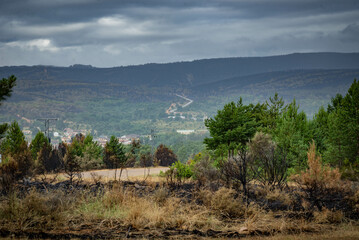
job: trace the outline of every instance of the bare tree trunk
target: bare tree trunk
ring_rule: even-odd
[[[123,168],[123,167],[120,168],[120,171],[119,182],[121,179]]]

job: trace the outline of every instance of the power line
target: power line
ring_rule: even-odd
[[[50,142],[50,122],[52,121],[56,121],[59,119],[57,118],[40,118],[36,120],[40,121],[44,121],[45,125],[45,132],[44,130],[45,135],[49,140]]]

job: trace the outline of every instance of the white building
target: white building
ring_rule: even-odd
[[[177,134],[178,133],[185,135],[188,135],[195,132],[195,130],[177,130]]]

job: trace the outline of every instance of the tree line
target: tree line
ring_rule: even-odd
[[[247,186],[253,180],[273,188],[286,186],[289,175],[294,181],[299,173],[303,178],[314,175],[322,179],[331,176],[335,179],[342,178],[357,181],[359,176],[359,82],[355,79],[345,96],[338,94],[333,98],[327,107],[321,107],[312,119],[308,119],[304,111],[299,111],[299,107],[295,100],[287,104],[276,94],[264,103],[244,105],[241,97],[238,102],[230,102],[220,109],[214,117],[206,120],[205,124],[211,135],[203,140],[208,150],[198,154],[185,164],[176,163],[167,174],[168,180],[176,179],[180,182],[187,178],[194,178],[202,182],[212,182],[216,179],[220,179],[227,184],[237,189],[241,188],[247,196],[248,191]],[[322,176],[324,172],[328,173],[327,176]],[[302,179],[298,182],[307,182]],[[312,159],[318,159],[317,154],[321,161]]]
[[[286,155],[289,171],[296,172],[303,170],[306,166],[307,151],[310,143],[314,140],[318,151],[323,157],[323,161],[333,167],[337,167],[348,174],[356,174],[359,168],[359,82],[354,80],[345,96],[338,94],[332,98],[330,103],[326,108],[322,106],[312,119],[308,119],[303,111],[299,111],[299,107],[295,100],[285,106],[283,99],[276,94],[263,104],[252,104],[244,105],[241,98],[237,103],[232,102],[225,105],[223,109],[218,111],[217,115],[213,118],[209,119],[204,123],[209,130],[211,137],[204,140],[207,148],[214,151],[219,156],[231,157],[243,149],[251,146],[257,141],[272,141],[275,146]],[[262,134],[261,138],[258,134]]]
[[[87,135],[77,134],[69,144],[62,142],[57,146],[52,146],[43,132],[38,132],[29,145],[25,140],[25,138],[16,120],[9,127],[4,138],[1,143],[0,150],[2,154],[2,161],[0,167],[1,174],[8,177],[4,181],[12,182],[33,174],[39,176],[44,176],[49,173],[65,172],[71,183],[76,179],[80,179],[82,171],[105,168],[116,169],[115,178],[117,180],[117,169],[120,169],[120,177],[124,168],[131,167],[149,167],[154,165],[163,166],[169,166],[178,160],[173,151],[164,145],[160,144],[153,155],[151,151],[150,145],[142,145],[139,140],[133,140],[130,145],[123,145],[116,136],[112,136],[103,148],[98,142],[94,141],[92,135]]]

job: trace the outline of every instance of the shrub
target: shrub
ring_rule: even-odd
[[[32,172],[33,163],[31,153],[25,141],[21,143],[17,152],[9,155],[4,158],[5,159],[0,165],[0,186],[5,192],[10,190],[15,182],[22,179],[27,176],[31,176]]]
[[[248,167],[249,160],[248,155],[246,149],[242,149],[242,150],[237,152],[237,155],[231,157],[227,160],[221,161],[219,165],[221,175],[225,181],[228,186],[232,185],[235,189],[240,190],[241,185],[243,190],[245,198],[248,198],[248,183],[252,180],[253,176],[249,171],[249,165]]]
[[[193,173],[190,166],[186,164],[184,164],[179,161],[178,160],[177,162],[170,167],[173,168],[177,171],[174,172],[176,173],[175,176],[178,181],[181,182],[192,177]]]
[[[0,209],[0,219],[5,220],[10,224],[9,228],[16,230],[26,230],[27,228],[52,229],[56,226],[63,224],[65,217],[64,212],[71,209],[71,202],[70,197],[59,191],[42,194],[32,189],[29,193],[21,197],[15,192],[7,196],[5,200],[1,202]]]
[[[162,206],[166,201],[169,196],[169,193],[167,189],[162,187],[162,188],[157,189],[153,194],[153,198],[154,202],[155,202]]]
[[[343,220],[344,216],[343,212],[339,210],[337,211],[331,211],[324,207],[322,211],[320,212],[314,212],[314,218],[315,222],[320,223],[341,223]]]
[[[200,186],[204,186],[204,185],[213,183],[218,180],[219,180],[219,173],[218,169],[214,166],[210,159],[211,158],[207,155],[204,156],[197,160],[193,165],[193,170],[192,168],[194,178],[197,180]]]
[[[70,146],[67,151],[65,155],[63,160],[64,166],[64,170],[68,177],[70,181],[71,186],[72,185],[75,178],[77,177],[78,180],[81,179],[81,174],[80,157],[76,156],[73,148]]]
[[[13,185],[17,179],[18,167],[18,165],[16,161],[15,162],[12,158],[7,160],[9,161],[5,164],[1,164],[0,167],[0,189],[4,192],[9,192],[12,188]]]
[[[272,140],[270,135],[261,132],[257,132],[252,140],[248,144],[249,149],[250,165],[252,171],[255,175],[256,179],[262,183],[263,185],[267,185],[273,188],[277,186],[281,188],[286,182],[288,165],[285,154]]]
[[[352,210],[351,212],[353,217],[354,216],[357,220],[359,217],[359,189],[354,189],[354,190],[351,195],[348,198],[349,203]]]
[[[343,198],[343,191],[345,191],[344,183],[341,179],[341,175],[338,169],[331,169],[327,166],[323,166],[320,155],[317,155],[314,141],[309,147],[308,154],[308,169],[304,171],[297,175],[294,175],[292,178],[299,186],[305,194],[305,199],[311,204],[310,208],[313,208],[315,206],[321,211],[323,207],[327,203],[333,203],[333,201],[341,201]]]
[[[115,189],[110,190],[103,196],[102,201],[104,207],[109,209],[119,205],[123,202],[125,198],[125,194],[122,189],[115,188]]]
[[[176,179],[177,183],[180,183],[185,180],[191,178],[193,174],[190,166],[182,163],[178,161],[172,165],[169,170],[166,171],[164,175],[165,175],[166,179],[168,184],[173,184]]]
[[[266,192],[265,198],[267,201],[267,205],[269,209],[274,210],[287,210],[292,208],[295,204],[295,200],[293,197],[293,195],[283,190],[277,188],[275,189],[268,189]]]
[[[237,196],[236,192],[232,189],[224,188],[220,188],[218,191],[214,192],[207,190],[203,190],[199,192],[199,198],[203,203],[203,204],[212,210],[217,214],[223,217],[230,218],[234,218],[243,217],[246,212],[246,204],[243,202],[241,197]]]

